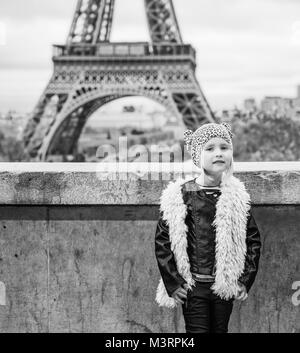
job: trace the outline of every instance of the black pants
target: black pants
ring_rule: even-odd
[[[210,288],[213,283],[196,282],[196,286],[193,289],[188,291],[186,302],[182,306],[185,323],[186,333],[190,333],[194,334],[199,333],[228,333],[228,325],[233,306],[234,299],[225,300],[214,294]]]

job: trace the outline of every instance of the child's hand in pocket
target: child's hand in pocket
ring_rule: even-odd
[[[248,296],[247,291],[245,285],[239,282],[238,285],[239,285],[239,289],[238,293],[236,297],[237,300],[241,300],[242,301],[246,300]]]
[[[173,299],[178,303],[184,304],[184,301],[182,301],[187,299],[187,289],[186,284],[183,285],[185,288],[180,287],[176,290],[175,291],[172,295]]]

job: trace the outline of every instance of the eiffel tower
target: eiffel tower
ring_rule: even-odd
[[[196,54],[193,46],[183,43],[173,5],[172,0],[144,0],[144,4],[151,38],[151,42],[110,42],[115,0],[78,0],[77,6],[69,34],[65,45],[53,45],[53,55],[54,71],[49,83],[40,98],[28,122],[23,135],[26,150],[32,159],[38,161],[47,161],[50,155],[74,155],[77,150],[78,140],[89,117],[103,105],[119,98],[133,96],[143,96],[159,103],[168,109],[177,120],[178,125],[193,130],[205,123],[215,121],[214,116],[195,76]]]

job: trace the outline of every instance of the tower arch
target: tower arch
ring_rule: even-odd
[[[160,95],[158,90],[154,88],[150,89],[140,90],[128,87],[128,89],[123,88],[118,90],[108,90],[104,93],[100,91],[94,90],[92,94],[85,94],[71,104],[69,109],[65,109],[58,117],[57,122],[53,124],[39,152],[38,159],[45,161],[49,155],[69,155],[74,154],[77,148],[77,145],[83,130],[89,119],[94,113],[102,107],[111,102],[123,98],[137,96],[147,98],[161,105],[174,115],[175,118],[178,119],[178,113],[175,105],[170,97],[165,97]],[[184,129],[184,124],[182,124],[182,129]]]
[[[196,64],[196,53],[191,45],[183,43],[172,0],[144,0],[144,4],[151,38],[151,42],[133,42],[111,43],[110,38],[115,2],[114,0],[78,0],[70,31],[65,45],[55,45],[53,52],[54,73],[38,102],[23,132],[25,149],[32,159],[45,160],[49,149],[54,150],[70,151],[80,135],[89,113],[106,102],[120,97],[136,95],[148,97],[166,106],[177,119],[178,124],[194,130],[204,123],[215,121],[213,113],[201,89],[195,74]],[[60,149],[59,133],[63,128],[67,129],[61,135],[67,135],[64,148]],[[74,136],[70,136],[69,130],[73,132]],[[59,144],[55,148],[55,140]]]

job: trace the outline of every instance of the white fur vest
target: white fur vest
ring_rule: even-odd
[[[212,224],[215,228],[216,232],[216,245],[215,249],[216,271],[215,281],[212,287],[213,292],[222,298],[228,299],[237,295],[238,289],[238,280],[244,269],[246,253],[246,232],[248,212],[251,206],[250,196],[246,190],[244,184],[238,178],[231,176],[226,182],[222,182],[220,186],[221,192],[216,205],[216,212],[214,220]],[[189,177],[185,179],[179,179],[175,181],[171,181],[163,191],[160,200],[160,209],[163,213],[163,218],[169,226],[169,232],[171,247],[176,263],[178,272],[187,283],[190,290],[195,284],[190,271],[190,265],[187,250],[187,234],[188,230],[185,221],[188,207],[184,204],[181,190],[182,184],[194,178]],[[156,302],[161,306],[172,308],[177,306],[176,301],[168,295],[162,279],[160,279],[156,294]]]

